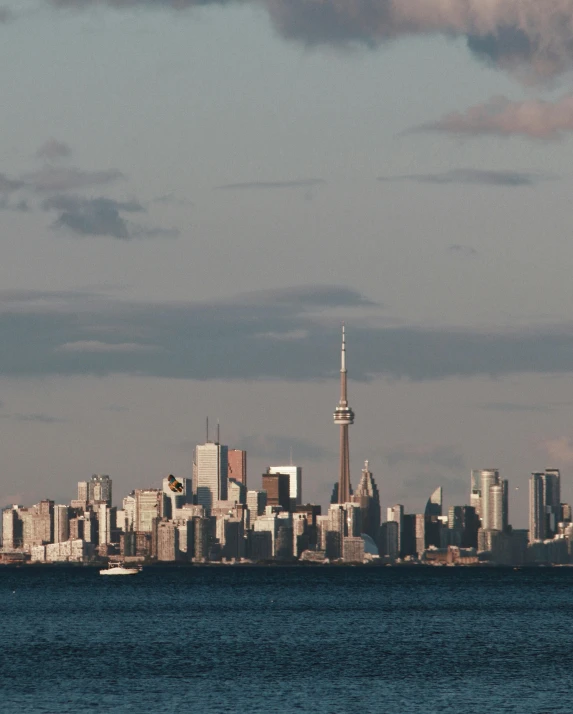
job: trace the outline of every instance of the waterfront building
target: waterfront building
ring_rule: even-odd
[[[343,551],[342,556],[344,561],[348,562],[361,563],[364,561],[364,541],[362,537],[354,537],[348,536],[343,538]]]
[[[340,399],[334,413],[334,423],[340,427],[339,468],[338,489],[336,495],[336,502],[340,504],[346,503],[350,501],[351,492],[348,427],[354,423],[354,413],[348,404],[347,389],[346,349],[345,334],[345,328],[343,325],[342,330],[341,364],[340,377]]]
[[[161,519],[157,524],[157,560],[169,562],[178,560],[179,544],[179,528],[171,521]]]
[[[233,449],[228,449],[228,479],[233,479],[247,488],[247,453],[245,450]]]

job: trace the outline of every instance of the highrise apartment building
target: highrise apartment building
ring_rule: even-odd
[[[228,447],[219,443],[208,442],[196,447],[193,468],[193,491],[195,502],[205,508],[206,512],[210,512],[211,508],[215,506],[218,501],[226,501],[228,497],[227,489],[228,483]]]
[[[162,493],[159,489],[135,489],[135,519],[134,530],[137,532],[152,532],[153,528],[153,520],[159,517]]]
[[[480,489],[481,493],[480,506],[481,528],[487,531],[507,531],[508,525],[508,484],[507,480],[501,480],[498,469],[488,469],[479,471],[480,479]]]
[[[111,507],[112,499],[112,480],[109,475],[94,474],[89,481],[82,481],[78,482],[78,502],[93,504],[96,502],[104,502]]]

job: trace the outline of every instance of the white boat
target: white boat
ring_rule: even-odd
[[[133,568],[126,568],[123,564],[119,563],[115,563],[109,562],[108,568],[99,570],[99,575],[133,575],[138,574],[141,570],[141,566]]]

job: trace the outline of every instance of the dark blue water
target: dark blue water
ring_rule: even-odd
[[[430,568],[187,568],[147,569],[133,578],[103,578],[95,570],[83,568],[0,568],[0,711],[11,713],[244,712],[249,714],[305,712],[320,713],[361,712],[423,714],[509,713],[573,713],[573,569],[505,570]]]

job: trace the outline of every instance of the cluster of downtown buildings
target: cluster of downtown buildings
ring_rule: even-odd
[[[302,467],[292,464],[267,467],[258,490],[247,485],[247,452],[220,444],[219,429],[215,441],[208,440],[195,448],[192,479],[165,477],[160,487],[137,489],[123,499],[121,508],[112,506],[112,478],[100,474],[78,483],[77,498],[62,506],[47,499],[29,508],[16,505],[3,509],[1,563],[52,562],[100,563],[107,558],[120,558],[126,562],[190,562],[199,563],[290,562],[413,563],[463,565],[490,563],[503,565],[538,564],[568,564],[573,562],[573,528],[571,507],[561,502],[561,477],[557,468],[531,474],[529,530],[514,530],[509,523],[509,486],[496,469],[471,471],[469,505],[452,506],[443,514],[441,486],[430,495],[423,513],[409,515],[399,503],[388,508],[386,521],[382,522],[379,490],[366,461],[357,487],[353,492],[350,477],[348,428],[355,420],[347,399],[346,345],[343,329],[340,398],[333,417],[340,430],[339,471],[327,513],[323,514],[320,505],[302,503]]]

